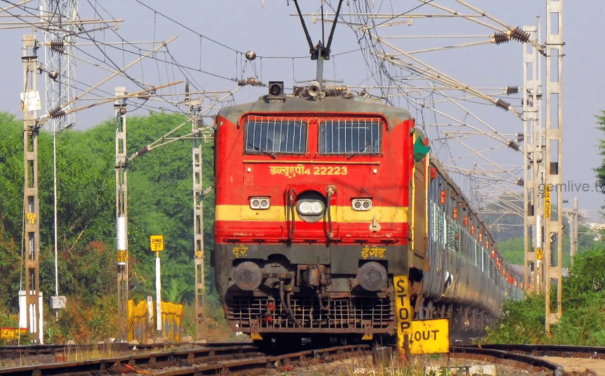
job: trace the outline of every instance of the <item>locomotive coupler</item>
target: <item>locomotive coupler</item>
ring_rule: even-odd
[[[330,269],[323,265],[299,265],[297,275],[298,273],[298,280],[310,287],[317,289],[323,286],[328,286],[331,282],[330,273]]]

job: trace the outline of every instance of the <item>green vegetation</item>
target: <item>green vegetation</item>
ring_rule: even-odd
[[[86,131],[65,131],[57,135],[57,157],[59,212],[59,260],[60,294],[68,296],[68,308],[62,312],[58,324],[49,320],[47,333],[54,342],[73,339],[81,343],[116,336],[115,210],[115,122],[110,120]],[[154,255],[149,249],[149,235],[164,234],[166,250],[162,253],[163,298],[167,301],[186,304],[194,301],[193,232],[193,211],[191,187],[191,141],[179,141],[152,151],[132,161],[128,167],[129,193],[130,297],[138,301],[155,294]],[[0,258],[0,314],[16,314],[18,310],[18,294],[21,278],[21,267],[23,207],[23,125],[10,114],[0,113]],[[41,287],[47,304],[54,291],[52,153],[52,135],[42,130],[39,137],[39,168],[41,239],[40,269]],[[154,141],[188,119],[182,114],[151,114],[145,117],[128,117],[128,151],[129,155]],[[206,260],[213,249],[212,229],[214,212],[212,191],[205,199]],[[204,144],[204,180],[207,186],[213,182],[213,152],[211,144]],[[211,297],[213,317],[220,321],[222,313],[216,298]],[[212,269],[208,266],[207,284],[209,293],[214,291]],[[185,323],[185,327],[192,331],[193,325]],[[188,124],[181,131],[187,133]]]
[[[516,302],[512,301],[506,302],[503,308],[503,315],[488,331],[487,341],[494,343],[540,343],[597,346],[605,346],[605,243],[595,242],[589,234],[579,235],[578,250],[569,269],[569,275],[563,278],[562,305],[563,314],[559,323],[551,328],[552,334],[547,336],[544,329],[545,321],[544,295],[530,295],[523,301]],[[520,263],[523,258],[523,238],[499,243],[499,249],[506,259],[514,263]],[[595,170],[598,185],[605,186],[605,140],[600,140],[599,149],[604,162]],[[605,110],[598,118],[598,129],[605,132]],[[566,234],[564,241],[564,256],[569,257],[569,242]],[[564,266],[570,265],[564,259]],[[553,295],[551,301],[556,300]]]
[[[525,301],[507,301],[503,308],[503,315],[488,331],[487,341],[491,343],[523,343],[546,344],[562,344],[596,346],[605,346],[605,247],[600,247],[574,256],[574,260],[569,270],[569,276],[563,278],[563,292],[562,305],[563,315],[560,322],[551,328],[552,333],[549,337],[545,333],[545,318],[544,297],[540,295],[528,296]]]
[[[524,259],[524,250],[523,237],[518,237],[509,239],[498,243],[498,251],[508,263],[519,265],[523,265]],[[594,241],[594,234],[587,232],[578,234],[578,253],[586,252],[592,248],[599,247],[605,247],[604,241]],[[571,265],[570,248],[570,238],[568,234],[564,234],[563,245],[563,267],[567,268]]]

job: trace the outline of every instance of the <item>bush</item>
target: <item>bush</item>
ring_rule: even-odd
[[[563,278],[562,315],[559,323],[551,327],[551,334],[547,336],[545,332],[545,303],[544,296],[538,294],[528,295],[524,301],[507,301],[503,307],[503,315],[488,330],[487,342],[519,344],[525,343],[538,344],[561,344],[591,346],[605,346],[605,249],[593,249],[593,250],[575,255],[568,277]]]

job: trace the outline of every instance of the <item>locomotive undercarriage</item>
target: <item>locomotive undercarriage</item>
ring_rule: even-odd
[[[264,333],[335,334],[347,333],[370,339],[379,334],[394,334],[395,310],[393,298],[392,277],[407,270],[407,245],[380,246],[385,249],[384,258],[377,259],[366,256],[363,245],[319,245],[299,244],[285,245],[246,244],[246,257],[234,257],[233,248],[241,245],[218,244],[214,254],[215,263],[220,264],[220,270],[230,270],[225,275],[217,276],[217,285],[229,323],[234,331],[248,333],[254,338],[262,337]],[[252,287],[241,281],[245,273],[252,274],[258,265],[263,282],[248,292],[240,287]],[[369,269],[370,276],[376,277],[375,285],[360,284],[364,271]],[[385,271],[383,275],[379,274],[381,267]],[[380,280],[384,276],[383,286]]]

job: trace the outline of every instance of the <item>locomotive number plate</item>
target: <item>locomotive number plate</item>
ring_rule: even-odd
[[[305,175],[348,175],[348,167],[344,166],[327,166],[307,168],[303,164],[299,164],[295,166],[269,166],[269,171],[271,175],[283,175],[289,178],[302,177]]]
[[[346,167],[340,167],[337,166],[333,167],[313,167],[313,175],[347,175],[348,173],[348,168]]]
[[[395,297],[397,321],[398,347],[399,351],[405,353],[407,345],[406,342],[406,337],[409,340],[413,333],[411,329],[412,323],[412,310],[409,297],[409,281],[407,276],[394,276]]]

